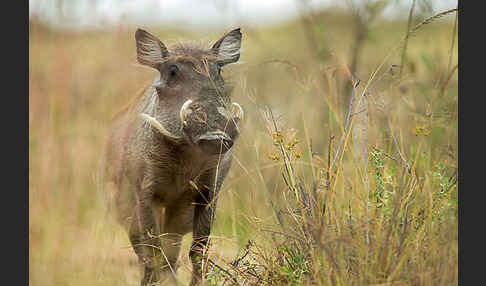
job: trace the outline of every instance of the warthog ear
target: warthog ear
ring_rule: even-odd
[[[138,28],[135,34],[137,53],[137,59],[140,64],[146,65],[156,69],[160,63],[164,61],[163,59],[168,56],[168,51],[164,44],[156,37],[146,31]]]
[[[212,46],[212,50],[217,56],[221,58],[221,64],[226,64],[233,63],[239,60],[240,54],[241,43],[242,35],[239,27],[227,33]]]

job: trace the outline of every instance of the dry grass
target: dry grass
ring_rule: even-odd
[[[402,75],[392,65],[401,63],[402,51],[394,48],[404,35],[407,22],[374,21],[362,46],[360,63],[354,74],[354,96],[366,110],[352,110],[346,124],[347,111],[340,108],[343,83],[351,84],[347,68],[353,37],[348,28],[351,17],[345,14],[328,13],[313,17],[312,25],[303,25],[299,21],[268,29],[244,29],[242,63],[224,71],[237,85],[234,97],[245,109],[244,131],[235,149],[235,162],[221,192],[209,258],[216,266],[210,271],[208,284],[335,285],[458,285],[457,175],[457,52],[453,16],[420,26],[408,40]],[[97,167],[110,119],[154,76],[154,72],[136,66],[134,34],[136,27],[126,27],[104,32],[63,32],[52,30],[38,23],[31,23],[29,38],[29,246],[29,277],[31,285],[139,285],[139,272],[127,236],[107,215],[96,182]],[[184,237],[178,278],[183,284],[189,281],[190,265],[187,253],[190,236]],[[162,39],[210,37],[185,32],[151,29]],[[366,137],[352,137],[356,126],[363,128]],[[211,33],[214,40],[220,33]],[[309,33],[315,35],[311,43]]]

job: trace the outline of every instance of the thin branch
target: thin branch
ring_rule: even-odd
[[[207,258],[208,262],[212,264],[213,266],[217,268],[221,271],[225,273],[227,276],[231,278],[236,285],[240,285],[237,280],[232,274],[222,267],[217,264],[212,260],[209,258]]]
[[[449,83],[451,79],[453,74],[454,74],[458,67],[458,64],[456,64],[450,72],[444,83],[442,85],[439,94],[439,98],[443,96],[445,94],[445,90]]]
[[[299,237],[286,233],[278,231],[267,229],[262,229],[259,231],[273,233],[278,234],[292,238],[300,241],[304,243],[307,243],[307,241]]]
[[[347,116],[343,135],[341,137],[340,142],[337,149],[331,165],[329,166],[330,170],[333,166],[335,166],[336,161],[340,154],[341,150],[343,146],[344,140],[349,128],[351,120],[351,115],[353,110],[353,106],[355,95],[354,97],[355,92],[355,88],[359,85],[360,81],[360,80],[355,81],[357,82],[353,82],[353,87],[351,90],[351,96],[349,101],[348,112]]]
[[[408,162],[405,157],[402,153],[396,137],[393,131],[391,122],[389,117],[388,116],[388,121],[390,132],[392,136],[393,140],[398,151],[400,157],[405,165],[406,165],[408,173],[410,174],[411,172],[411,168]]]
[[[458,11],[456,11],[456,16],[453,29],[453,32],[451,44],[449,55],[449,59],[448,64],[447,71],[449,71],[452,64],[452,58],[453,54],[456,35],[457,31],[458,17]],[[457,7],[456,8],[457,10]]]
[[[424,20],[415,26],[414,27],[414,28],[410,30],[408,34],[412,35],[419,29],[423,26],[429,24],[438,19],[449,14],[454,13],[452,12],[456,12],[459,10],[456,8],[454,9],[447,10],[432,16]]]
[[[405,63],[406,51],[409,37],[410,33],[409,32],[411,28],[413,15],[413,12],[415,8],[416,0],[413,0],[411,8],[409,14],[407,27],[407,31],[404,42],[404,46],[402,51],[400,68],[399,73],[399,77],[401,77],[404,63]]]

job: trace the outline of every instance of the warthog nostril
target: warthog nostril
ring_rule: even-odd
[[[222,143],[224,146],[225,147],[228,149],[230,149],[233,145],[233,141],[230,139],[228,139],[224,138],[223,140],[222,138]]]
[[[205,134],[200,136],[196,141],[196,143],[202,151],[209,154],[213,154],[226,153],[233,145],[233,141],[226,133],[219,131],[215,132],[209,132]]]

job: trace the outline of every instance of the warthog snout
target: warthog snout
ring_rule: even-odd
[[[218,131],[213,132],[209,132],[200,136],[195,142],[203,152],[210,154],[215,154],[224,153],[228,151],[233,145],[233,140],[224,132]]]
[[[223,154],[230,150],[239,134],[239,129],[238,124],[243,117],[243,109],[238,103],[232,103],[230,108],[225,108],[221,106],[214,108],[195,103],[191,100],[187,100],[182,106],[180,110],[180,119],[182,123],[184,134],[203,152],[211,155],[218,154]]]
[[[182,131],[185,136],[178,136],[173,134],[164,127],[164,125],[155,118],[143,113],[140,114],[141,118],[158,130],[163,135],[174,140],[183,140],[185,138],[201,149],[201,151],[211,155],[218,154],[223,154],[230,150],[240,133],[239,124],[244,117],[244,112],[242,107],[237,103],[233,102],[230,108],[218,107],[214,110],[210,110],[206,111],[201,104],[193,104],[193,100],[187,100],[182,106],[179,112],[179,118],[181,122]]]

